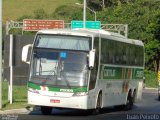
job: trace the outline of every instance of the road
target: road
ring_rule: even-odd
[[[149,89],[143,91],[143,93],[142,100],[134,104],[133,110],[129,111],[118,111],[113,108],[108,108],[104,109],[102,113],[98,115],[85,115],[85,113],[84,111],[68,110],[54,110],[53,114],[49,116],[45,116],[41,114],[41,112],[37,110],[37,111],[30,112],[29,114],[19,114],[18,116],[18,120],[68,120],[90,120],[135,120],[139,119],[144,120],[160,120],[160,101],[158,101],[157,95],[157,91],[155,90],[147,90]]]

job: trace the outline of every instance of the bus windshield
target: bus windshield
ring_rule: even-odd
[[[88,52],[73,51],[63,50],[46,49],[38,48],[34,48],[33,53],[33,58],[31,72],[30,81],[41,85],[51,85],[59,87],[66,87],[68,88],[80,86],[87,86],[88,74],[88,67],[87,56]]]
[[[37,35],[35,44],[34,45],[35,47],[42,48],[50,48],[59,49],[74,50],[85,51],[89,51],[91,46],[90,41],[90,39],[92,38],[88,37],[72,36],[52,35],[38,34],[40,35]]]

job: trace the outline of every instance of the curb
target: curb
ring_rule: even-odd
[[[148,90],[158,90],[158,88],[152,88],[146,87],[143,89]]]
[[[0,110],[0,115],[5,114],[20,114],[29,113],[34,111],[38,111],[41,109],[38,107],[31,107],[29,108],[24,108],[16,109],[4,110]]]
[[[4,110],[0,110],[0,114],[18,114],[29,113],[31,111],[26,109],[27,108],[19,108],[21,109],[16,109],[6,110],[2,111]]]

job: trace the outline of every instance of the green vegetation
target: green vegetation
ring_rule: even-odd
[[[143,41],[145,45],[145,49],[146,53],[145,57],[146,67],[147,70],[151,70],[157,72],[158,68],[159,68],[160,54],[160,10],[160,1],[154,0],[106,0],[105,4],[106,8],[102,9],[102,0],[96,0],[92,1],[88,1],[88,6],[93,9],[97,11],[97,19],[106,24],[112,23],[115,24],[117,23],[122,24],[128,24],[129,29],[128,34],[129,38],[138,39]],[[92,19],[94,18],[90,18],[87,15],[88,19]]]
[[[3,110],[9,109],[22,108],[29,106],[27,104],[27,86],[18,86],[14,85],[13,88],[13,104],[10,104],[8,100],[8,83],[7,81],[3,81],[2,84],[2,104]]]
[[[72,5],[79,1],[77,0],[3,0],[3,21],[10,20],[15,20],[20,17],[24,15],[33,15],[33,13],[35,10],[43,8],[47,14],[51,14],[56,8],[62,5]]]
[[[158,84],[157,78],[157,74],[155,72],[151,71],[145,71],[145,79],[146,77],[145,81],[145,85],[146,87],[150,87],[157,88]]]

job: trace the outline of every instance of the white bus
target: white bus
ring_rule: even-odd
[[[112,106],[128,110],[131,109],[135,100],[141,99],[143,85],[144,67],[144,46],[142,42],[138,40],[128,39],[118,33],[114,33],[102,30],[95,30],[79,29],[75,30],[63,29],[57,29],[53,30],[42,30],[37,33],[34,41],[33,45],[27,45],[23,47],[22,56],[22,61],[29,63],[30,63],[30,71],[28,83],[28,104],[34,105],[41,106],[41,110],[43,114],[51,114],[53,108],[66,108],[86,110],[92,110],[93,113],[98,114],[101,108]],[[27,60],[28,49],[32,47],[31,57],[29,62]]]

